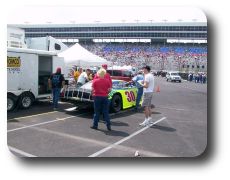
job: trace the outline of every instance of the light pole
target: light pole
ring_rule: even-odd
[[[137,20],[133,20],[138,24],[140,20],[136,19]],[[139,41],[140,43],[140,38],[138,39]]]
[[[155,20],[151,19],[149,20],[151,24],[151,28],[152,26],[152,22]],[[151,42],[152,40],[150,35],[150,37],[150,45],[151,47]]]
[[[197,21],[197,19],[192,19],[193,23],[196,23]],[[195,42],[194,43],[195,39],[193,37],[192,41],[193,39],[193,46],[194,48],[194,44]]]
[[[181,30],[179,25],[179,35],[178,42],[180,46],[180,34]],[[181,19],[176,20],[180,23],[184,20]]]
[[[166,19],[161,20],[164,21],[165,30],[166,32],[166,22],[169,20]],[[164,47],[165,45],[165,39],[164,41]],[[166,39],[167,42],[167,37],[165,37]],[[167,33],[162,34],[165,35]]]
[[[162,55],[162,67],[164,70],[164,64],[167,58],[167,57],[165,54],[164,57]],[[164,21],[165,30],[163,30],[166,31],[166,22],[169,20],[166,19],[161,20]],[[165,46],[165,42],[167,42],[167,38],[165,35],[164,44],[164,48]],[[163,34],[163,38],[165,34],[166,36],[166,34],[165,32]]]

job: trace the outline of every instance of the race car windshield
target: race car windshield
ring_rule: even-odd
[[[113,81],[113,89],[117,89],[124,88],[125,87],[125,83],[121,81]]]
[[[180,75],[177,73],[171,73],[171,75],[176,76]]]

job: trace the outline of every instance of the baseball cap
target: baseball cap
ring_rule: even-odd
[[[108,65],[107,67],[107,64],[102,64],[102,67],[106,69],[107,69]]]
[[[59,66],[56,70],[56,73],[61,73],[61,68]]]

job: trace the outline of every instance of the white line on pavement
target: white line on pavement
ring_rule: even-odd
[[[10,146],[8,146],[9,150],[13,152],[17,153],[24,156],[25,157],[38,157],[36,156],[23,151]]]
[[[166,109],[180,111],[189,111],[191,110],[177,108],[168,107],[160,106],[156,106],[156,108]]]
[[[160,121],[164,121],[162,120],[166,119],[166,117],[164,117],[160,119],[155,122],[149,126],[147,126],[141,129],[126,137],[115,143],[114,143],[107,147],[93,154],[88,156],[89,157],[96,157],[101,154],[107,151],[120,144],[130,139],[135,136],[144,131],[150,127],[160,122]]]
[[[42,125],[51,123],[59,121],[63,121],[63,120],[75,117],[77,116],[68,116],[70,117],[62,118],[58,119],[45,122],[31,125],[18,128],[12,129],[13,130],[9,130],[6,132],[11,132],[19,130],[28,128]]]
[[[17,120],[24,119],[32,117],[41,116],[42,115],[51,114],[59,111],[50,111],[52,112],[42,113],[34,115],[21,117],[10,119],[9,118],[9,122],[11,120],[15,120],[16,119]]]
[[[76,107],[71,107],[73,108],[68,108],[64,110],[66,111],[72,111],[76,110]]]

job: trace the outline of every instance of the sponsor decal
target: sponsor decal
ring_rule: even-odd
[[[21,64],[21,60],[20,57],[11,57],[7,56],[7,71],[11,73],[19,73],[20,71]]]

